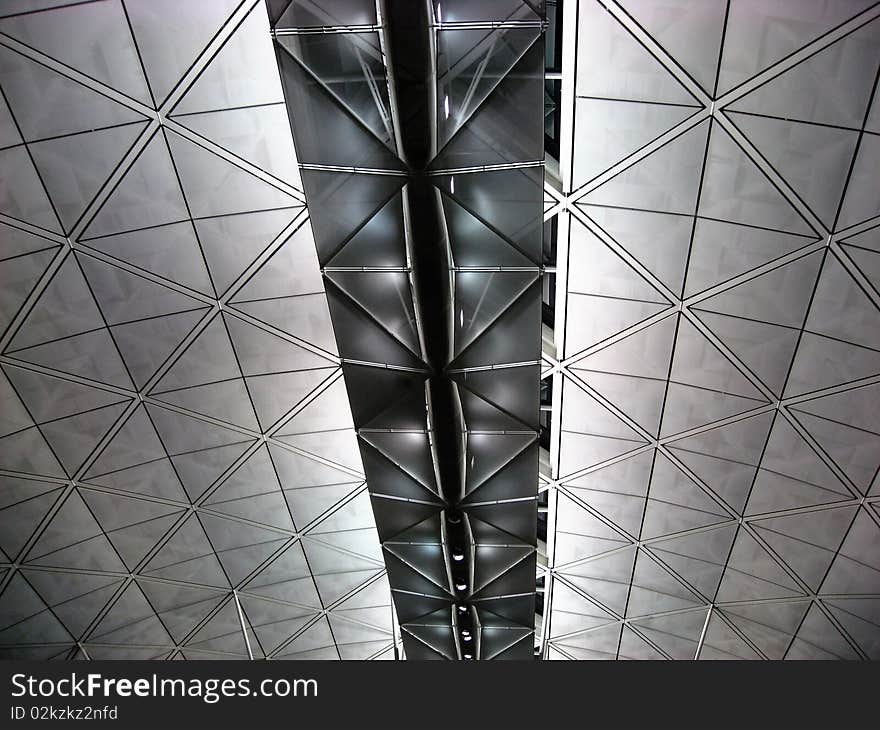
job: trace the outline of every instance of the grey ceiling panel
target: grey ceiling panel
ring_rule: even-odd
[[[53,3],[8,3],[0,19],[0,91],[0,305],[0,655],[9,658],[393,658],[394,626],[390,592],[364,477],[272,46],[266,7],[262,0],[175,3],[140,0],[98,0],[55,8]]]
[[[529,658],[536,644],[547,659],[880,659],[880,103],[880,6],[870,0],[576,0],[547,4],[547,19],[562,16],[562,71],[541,85],[543,3],[495,0],[430,3],[435,105],[421,121],[389,71],[411,3],[364,0],[88,0],[77,2],[11,0],[0,7],[0,657],[51,659],[376,659]],[[413,165],[412,130],[431,129],[430,153]],[[432,220],[443,233],[442,256],[424,258]],[[540,130],[559,144],[545,180]],[[460,552],[467,570],[464,593],[451,554]]]
[[[577,0],[563,5],[562,127],[559,179],[546,187],[551,206],[545,217],[559,232],[554,331],[544,333],[544,378],[551,383],[551,432],[544,483],[549,494],[547,596],[541,637],[545,659],[647,658],[649,653],[671,659],[876,659],[879,638],[878,517],[880,334],[876,118],[880,39],[880,9],[872,2]]]

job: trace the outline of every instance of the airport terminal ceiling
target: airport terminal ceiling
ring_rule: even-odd
[[[0,4],[0,657],[37,659],[880,659],[880,3],[857,0],[8,0]]]

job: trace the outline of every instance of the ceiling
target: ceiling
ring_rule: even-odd
[[[302,3],[280,3],[272,18],[281,75],[327,294],[406,659],[529,659],[534,653],[537,497],[543,171],[543,38],[541,17],[517,0],[498,3],[447,0],[441,9],[405,0],[381,3],[382,35],[377,30],[376,3],[362,0],[319,15],[304,13]]]
[[[266,5],[294,28],[354,24],[374,40],[380,19],[371,1],[340,0],[332,18],[313,0],[88,0],[6,0],[0,17],[0,658],[249,658],[388,659],[404,655],[386,567],[433,550],[418,574],[443,578],[441,522],[427,537],[395,539],[383,525],[405,511],[375,511],[379,480],[365,481],[361,404],[377,381],[348,397],[343,363],[364,327],[340,325],[346,307],[427,362],[416,296],[401,314],[363,306],[369,295],[381,304],[382,279],[411,277],[410,261],[373,262],[349,251],[327,271],[305,204],[321,161],[359,181],[375,180],[343,157],[379,149],[398,166],[392,103],[381,86],[335,87],[332,42],[309,54],[288,39],[291,62],[330,91],[339,125],[353,125],[372,147],[314,130],[314,147],[295,126],[298,148],[326,159],[297,160],[289,117],[298,114],[278,71]],[[535,646],[543,659],[880,659],[880,109],[880,2],[854,0],[552,0],[545,5],[560,54],[548,53],[548,173],[545,182],[544,314]],[[493,281],[468,229],[515,238],[524,208],[486,165],[540,171],[512,107],[477,116],[472,94],[483,76],[503,78],[518,61],[508,48],[479,40],[458,48],[474,65],[448,75],[448,94],[480,122],[460,124],[455,107],[444,142],[466,129],[434,172],[453,253],[475,264],[467,276]],[[506,39],[534,36],[534,7],[517,0],[445,1],[445,39],[511,20]],[[505,348],[531,350],[505,327],[475,366],[535,374],[534,357],[510,358]],[[509,489],[490,501],[534,503],[533,466],[512,460]],[[387,79],[384,38],[356,45],[364,77]],[[468,343],[494,329],[479,297],[461,285],[452,301],[471,302]],[[497,372],[471,388],[505,393],[526,411],[532,389]],[[482,552],[517,547],[534,560],[531,522],[521,545],[502,544],[490,529]],[[385,176],[364,194],[396,201],[401,187]],[[412,465],[378,459],[388,474],[414,473]],[[434,652],[452,658],[456,650],[444,632]],[[499,560],[492,576],[533,563]],[[417,438],[430,442],[432,429],[421,411]]]
[[[879,6],[868,1],[819,1],[568,0],[564,3],[560,159],[561,185],[547,185],[547,220],[555,220],[559,237],[554,342],[544,355],[554,385],[551,472],[541,478],[550,495],[548,591],[543,650],[548,659],[880,658],[880,179]]]
[[[262,0],[101,0],[87,3],[6,2],[0,10],[0,299],[0,399],[0,654],[5,658],[393,658],[391,598],[340,367]]]

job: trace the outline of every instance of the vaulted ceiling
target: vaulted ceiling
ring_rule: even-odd
[[[0,23],[0,246],[2,286],[0,489],[0,654],[19,657],[164,658],[387,658],[393,656],[391,599],[353,427],[262,0],[146,1],[103,0],[36,11],[51,2],[3,3]]]
[[[550,474],[543,476],[550,498],[548,615],[543,635],[548,659],[634,658],[880,658],[880,180],[879,7],[870,1],[807,1],[565,0],[564,12],[559,185],[547,185],[549,220],[559,227],[555,344],[546,357],[552,369],[554,426]]]
[[[477,632],[478,657],[596,659],[880,659],[880,3],[860,0],[438,0],[426,4],[433,75],[418,82],[402,57],[396,0],[8,0],[0,5],[0,656],[7,658],[464,658],[463,626]],[[541,160],[536,65],[546,44],[544,239],[539,247]],[[432,114],[420,122],[411,95],[420,82],[434,97]],[[419,129],[434,147],[415,163]],[[545,305],[538,336],[538,276]],[[432,229],[443,246],[425,254]]]

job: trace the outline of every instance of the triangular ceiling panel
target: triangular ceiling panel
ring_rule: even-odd
[[[219,156],[177,134],[168,134],[168,140],[189,210],[194,218],[240,213],[264,209],[289,207],[298,204],[297,200],[266,182]]]
[[[850,174],[850,179],[837,223],[837,228],[845,228],[855,224],[876,217],[880,211],[880,202],[872,186],[873,174],[880,160],[880,134],[870,134],[866,133],[862,135],[853,167]]]
[[[283,103],[277,102],[258,106],[250,106],[174,116],[175,121],[206,140],[219,146],[229,153],[275,177],[298,188],[302,187],[293,141],[290,135],[289,122]]]
[[[456,132],[449,139],[441,128],[441,138],[448,139],[430,165],[435,169],[454,169],[487,165],[501,165],[517,161],[541,159],[542,142],[539,130],[543,125],[542,110],[530,102],[536,96],[535,89],[541,86],[541,79],[529,72],[539,64],[544,51],[540,44],[534,44],[497,84],[486,98],[464,122],[458,122]]]
[[[222,294],[278,236],[292,220],[298,209],[290,208],[207,218],[195,221],[195,230],[218,293]]]
[[[823,258],[822,253],[816,252],[701,301],[691,308],[725,344],[775,392],[781,394],[797,344]]]
[[[2,373],[0,377],[0,559],[17,567],[0,569],[2,656],[114,659],[263,658],[269,653],[306,658],[387,658],[392,645],[391,597],[335,342],[315,245],[300,189],[302,185],[264,3],[177,4],[106,1],[82,4],[15,2],[0,12],[0,31],[11,45],[0,51],[0,214]],[[327,173],[327,194],[339,205],[340,221],[316,229],[326,249],[370,256],[377,242],[385,246],[388,266],[407,266],[400,176],[373,177],[352,196],[344,174]],[[371,227],[344,213],[346,202],[371,212],[387,207]],[[392,152],[376,139],[380,162],[400,168]],[[352,102],[368,97],[372,80],[363,76]],[[417,376],[422,426],[425,418],[423,376]],[[377,44],[370,73],[384,73]],[[311,35],[316,44],[354,36]],[[307,556],[296,530],[310,530]],[[339,604],[331,622],[316,614]],[[326,77],[337,92],[354,87]]]
[[[630,535],[636,537],[640,533],[654,456],[649,450],[566,482],[565,487],[587,504]],[[557,552],[561,537],[559,520],[557,522]],[[612,531],[598,523],[601,535]],[[606,539],[621,540],[619,536],[613,534]],[[599,523],[593,517],[589,521]]]
[[[149,104],[150,100],[141,65],[129,31],[125,11],[122,6],[113,2],[87,6],[62,6],[49,11],[23,14],[3,19],[0,23],[0,31],[92,77],[98,81],[141,102]],[[70,28],[74,24],[88,34],[80,43],[70,43]]]
[[[149,4],[137,3],[126,9],[134,37],[147,72],[147,76],[155,103],[159,106],[176,86],[231,14],[238,4],[237,0],[222,0],[205,9],[197,6],[182,8],[171,0],[160,0]]]
[[[4,77],[4,91],[10,111],[17,121],[25,141],[29,142],[43,139],[54,138],[144,120],[142,115],[75,81],[4,47],[0,52],[0,56]]]
[[[0,292],[0,331],[5,330],[19,309],[34,286],[50,264],[58,250],[48,249],[12,258],[3,260],[4,285]]]
[[[277,74],[270,72],[256,78],[245,70],[264,67],[272,70],[275,65],[269,44],[260,43],[261,37],[270,33],[266,17],[258,8],[250,11],[237,27],[235,31],[213,57],[174,108],[173,115],[189,114],[227,108],[256,106],[284,101]],[[234,3],[229,3],[228,8],[234,7]]]
[[[68,256],[57,269],[24,321],[25,326],[16,333],[9,344],[9,349],[16,350],[82,334],[99,329],[104,326],[100,311],[97,307],[75,256]]]
[[[720,603],[742,601],[745,595],[755,600],[797,596],[803,593],[794,580],[749,533],[741,529],[737,534],[715,600]]]
[[[829,5],[819,0],[808,0],[790,8],[781,1],[753,6],[747,3],[734,3],[728,16],[719,78],[718,93],[725,93],[853,17],[871,5],[867,0],[859,0],[843,5]],[[755,33],[755,27],[766,29],[764,33]]]
[[[753,225],[788,232],[810,235],[813,231],[791,204],[760,170],[722,126],[716,123],[712,128],[706,161],[706,167],[700,199],[699,214],[704,217],[719,219],[733,223]]]
[[[584,96],[631,99],[642,101],[696,105],[696,100],[652,54],[618,21],[598,2],[592,0],[584,4],[578,16],[578,29],[582,35],[579,41],[579,65],[584,69],[576,78],[576,94]]]
[[[837,509],[823,510],[782,517],[769,518],[751,523],[762,537],[787,564],[794,569],[801,579],[813,590],[818,589],[847,531],[852,523],[856,510],[852,507],[843,507]]]
[[[721,498],[737,512],[741,512],[745,505],[773,422],[773,414],[766,413],[737,421],[670,442],[668,446],[672,454],[690,470],[712,491]]]
[[[228,588],[229,582],[222,569],[214,549],[208,540],[197,516],[193,514],[184,521],[141,570],[144,575],[220,588]]]
[[[645,429],[656,435],[659,429],[677,324],[676,317],[668,317],[655,324],[640,330],[578,361],[572,367],[584,381],[613,403]]]
[[[0,524],[2,537],[0,548],[10,560],[15,559],[28,540],[62,494],[62,488],[57,484],[6,477],[1,477],[0,482]]]
[[[756,113],[782,118],[859,130],[865,117],[871,89],[869,68],[877,66],[875,51],[879,36],[877,23],[869,23],[780,74],[746,95],[729,107],[733,111]]]
[[[163,131],[159,130],[153,135],[87,226],[81,237],[85,239],[186,220],[189,216]]]
[[[675,293],[680,293],[688,264],[687,254],[694,225],[692,217],[687,215],[592,205],[584,205],[582,210],[623,248],[632,255],[655,276]]]
[[[0,212],[19,221],[35,225],[54,233],[62,233],[62,228],[25,146],[21,145],[0,150],[0,180],[2,184],[0,196]]]
[[[817,241],[815,235],[794,234],[789,231],[778,231],[705,218],[698,218],[695,224],[687,270],[685,296],[695,295],[709,287],[722,283]]]
[[[759,151],[784,178],[825,225],[833,227],[848,178],[859,135],[854,131],[790,121],[782,121],[758,116],[733,114],[734,121],[755,145]],[[814,154],[805,160],[802,154],[804,148],[814,150]]]
[[[146,127],[146,121],[32,143],[29,148],[37,169],[45,183],[47,191],[66,230],[71,230],[106,179]]]
[[[707,337],[685,317],[681,317],[678,330],[670,375],[670,381],[661,430],[661,435],[670,435],[750,410],[766,403],[764,396],[722,353]]]
[[[200,245],[191,222],[182,221],[88,240],[85,245],[169,280],[177,282],[209,296],[213,294],[213,290]]]
[[[637,5],[629,9],[635,18],[657,41],[687,73],[695,79],[706,93],[713,96],[726,17],[726,8],[724,0],[713,0],[694,6],[684,0],[667,0],[657,7],[649,5],[643,7]]]
[[[578,98],[576,102],[576,126],[578,136],[585,140],[577,146],[574,162],[573,186],[578,187],[589,182],[630,155],[642,149],[690,117],[698,110],[694,107],[675,104],[660,104],[608,99]]]
[[[880,424],[875,407],[877,386],[873,385],[798,403],[792,407],[793,415],[817,441],[819,445],[835,462],[861,491],[866,491],[875,477],[878,465],[878,439],[880,435]]]
[[[851,493],[802,436],[785,418],[777,417],[770,434],[761,463],[761,467],[755,479],[746,509],[746,514],[761,514],[778,510],[832,503],[850,498]]]
[[[295,117],[293,122],[312,125],[326,123],[331,118],[339,134],[316,142],[315,149],[301,145],[298,151],[301,163],[311,164],[322,160],[327,164],[336,164],[373,169],[399,170],[402,164],[391,149],[360,119],[339,101],[325,85],[316,80],[287,49],[280,49],[278,55],[287,104],[309,111],[306,115]],[[305,137],[306,129],[300,129],[300,135]],[[297,36],[287,36],[287,43]]]
[[[583,197],[583,203],[633,208],[644,210],[693,215],[696,208],[699,191],[700,169],[705,151],[710,124],[705,121],[692,127],[628,167]]]

